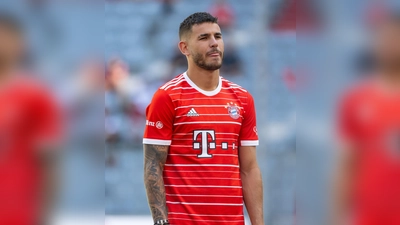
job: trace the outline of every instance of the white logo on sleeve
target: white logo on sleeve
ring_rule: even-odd
[[[151,121],[147,120],[146,121],[146,125],[149,126],[155,126],[155,123]]]
[[[163,128],[163,123],[161,121],[157,121],[156,124],[156,128],[161,129]]]
[[[189,109],[191,110],[185,115],[189,117],[195,117],[200,115],[195,111],[195,109],[194,108]]]
[[[253,130],[256,134],[258,137],[258,131],[256,125],[255,127],[254,125]]]

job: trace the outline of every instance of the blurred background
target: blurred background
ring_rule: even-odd
[[[190,0],[160,0],[146,1],[106,0],[105,5],[105,48],[106,68],[105,117],[106,141],[105,194],[106,223],[111,224],[142,224],[151,223],[151,219],[144,188],[143,177],[143,157],[142,140],[145,121],[145,110],[157,88],[177,75],[186,71],[187,67],[186,59],[179,51],[177,45],[179,41],[178,34],[179,24],[193,12],[206,11],[217,17],[222,30],[225,46],[224,62],[221,71],[222,76],[242,86],[251,92],[255,99],[260,139],[258,150],[258,159],[264,178],[266,224],[281,225],[293,224],[294,202],[296,147],[295,131],[296,121],[295,109],[296,21],[296,0],[247,1],[237,0],[198,1]]]
[[[103,6],[92,2],[31,0],[11,1],[5,0],[0,2],[0,12],[13,17],[22,25],[27,43],[27,51],[24,59],[28,77],[50,88],[52,94],[51,98],[56,99],[61,108],[66,127],[65,144],[62,148],[61,177],[61,192],[55,218],[54,225],[104,224],[104,134],[102,122],[104,118],[103,110],[104,106],[104,60],[103,56],[104,18]]]
[[[14,1],[5,0],[0,2],[0,8],[14,12],[27,25],[30,50],[29,58],[35,75],[52,87],[55,96],[63,107],[67,117],[68,139],[63,158],[63,186],[60,204],[55,224],[104,224],[104,207],[107,225],[144,224],[151,222],[143,181],[143,163],[142,140],[145,118],[145,110],[157,88],[162,84],[186,70],[186,59],[177,49],[179,24],[190,14],[200,11],[207,11],[219,18],[225,43],[225,56],[221,74],[227,79],[237,83],[251,92],[256,104],[260,141],[258,156],[264,179],[265,217],[267,225],[292,225],[296,219],[298,224],[315,225],[325,224],[327,188],[335,155],[333,125],[334,102],[345,86],[361,77],[368,64],[368,30],[383,13],[385,7],[399,7],[397,1],[351,0],[320,1],[314,0],[202,0],[105,0],[104,5],[90,1],[56,1],[36,0]],[[103,119],[106,130],[102,131]]]
[[[400,9],[399,1],[385,0],[354,0],[350,1],[342,0],[328,1],[298,0],[296,43],[296,73],[297,77],[296,108],[296,211],[296,224],[313,225],[327,224],[329,202],[332,198],[333,171],[338,167],[338,148],[336,114],[338,100],[349,87],[369,76],[373,65],[372,56],[372,43],[376,29],[389,10]],[[276,111],[273,107],[266,112]],[[268,74],[269,77],[275,74]]]

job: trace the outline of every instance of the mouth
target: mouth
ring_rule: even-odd
[[[221,55],[221,54],[217,52],[218,53],[214,53],[208,54],[208,56],[213,57],[220,57]]]
[[[220,57],[221,56],[221,52],[213,52],[206,54],[211,57]]]

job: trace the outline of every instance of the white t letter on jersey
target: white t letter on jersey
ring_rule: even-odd
[[[210,158],[213,156],[210,154],[208,154],[208,148],[210,149],[214,149],[216,148],[215,137],[215,131],[213,130],[195,130],[194,133],[193,140],[194,140],[193,144],[193,148],[196,149],[200,149],[200,144],[201,146],[201,154],[197,156],[200,158]],[[199,134],[201,134],[201,142],[197,141],[197,136],[198,138]],[[211,137],[212,141],[210,142],[208,142],[208,133]]]

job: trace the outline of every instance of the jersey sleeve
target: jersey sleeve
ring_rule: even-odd
[[[154,95],[152,100],[146,110],[146,124],[144,133],[143,144],[166,145],[170,145],[172,141],[173,124],[175,113],[174,107],[171,99],[169,95],[163,90],[159,89]]]
[[[35,103],[33,109],[35,117],[34,118],[35,122],[34,129],[34,142],[40,146],[45,145],[59,145],[61,142],[63,132],[62,111],[58,101],[52,96],[50,92],[42,91],[36,95]]]
[[[358,136],[358,130],[355,115],[356,102],[354,98],[355,97],[348,94],[344,96],[343,96],[338,105],[337,118],[337,131],[338,139],[342,142],[355,142]]]
[[[256,123],[256,114],[254,102],[253,97],[248,92],[247,103],[247,104],[243,106],[244,110],[243,114],[244,118],[242,124],[241,130],[239,135],[240,145],[241,146],[258,146],[259,144],[257,128]]]

